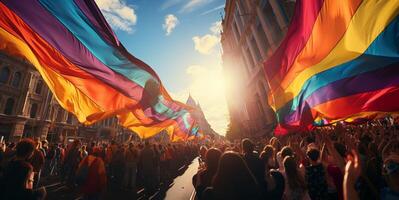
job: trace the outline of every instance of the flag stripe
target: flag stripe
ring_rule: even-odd
[[[117,46],[120,45],[118,38],[116,36],[109,25],[107,23],[105,19],[102,15],[94,1],[80,0],[74,0],[75,4],[79,7],[82,13],[86,16],[90,23],[94,28],[108,44]]]
[[[0,26],[8,32],[21,39],[28,45],[31,50],[36,56],[38,60],[45,60],[47,64],[41,64],[44,66],[50,68],[55,72],[73,84],[89,98],[98,104],[102,109],[107,111],[114,110],[118,111],[122,109],[126,109],[138,103],[132,99],[126,97],[112,88],[106,85],[91,75],[83,71],[79,68],[71,63],[48,44],[39,36],[32,31],[26,24],[1,3],[0,4],[0,8],[3,12],[0,13]],[[105,96],[102,94],[108,94]]]
[[[323,4],[324,0],[315,0],[310,3],[296,4],[294,15],[292,18],[292,21],[288,29],[287,33],[287,37],[282,41],[280,46],[277,48],[275,52],[264,65],[265,68],[269,68],[266,71],[266,75],[271,81],[273,76],[278,73],[283,73],[292,63],[296,57],[302,49],[308,40],[312,31],[315,21]],[[282,61],[281,57],[284,55],[288,55]],[[291,37],[295,35],[301,37]]]
[[[94,102],[89,99],[79,90],[71,83],[50,69],[43,67],[35,55],[25,43],[18,38],[9,33],[0,27],[0,49],[7,51],[10,54],[17,57],[25,59],[32,63],[41,74],[44,80],[47,84],[62,107],[66,109],[67,111],[75,113],[79,121],[85,122],[87,117],[94,113],[104,113],[101,107],[100,107]],[[79,104],[75,103],[75,97],[80,99]]]
[[[399,56],[399,51],[397,51],[399,46],[399,17],[397,17],[373,42],[365,52],[365,53],[356,59],[341,65],[335,67],[315,75],[306,81],[301,90],[300,94],[296,96],[296,97],[276,112],[280,115],[285,115],[297,109],[298,105],[306,101],[309,96],[317,96],[322,93],[312,94],[316,91],[325,86],[339,80],[358,75],[359,74],[377,69],[382,68],[393,63],[398,62]],[[324,99],[322,94],[319,98]]]
[[[371,43],[397,15],[399,11],[399,1],[382,1],[370,0],[362,3],[352,19],[347,31],[342,39],[335,48],[331,51],[329,55],[316,65],[308,68],[300,73],[292,82],[285,91],[281,90],[272,95],[274,96],[275,105],[274,109],[277,110],[298,95],[305,82],[314,75],[356,58],[364,53]],[[378,18],[369,13],[380,13]],[[362,30],[361,32],[357,30]]]
[[[331,51],[337,44],[345,33],[355,12],[362,2],[361,0],[344,0],[340,1],[332,0],[325,0],[315,23],[310,37],[306,44],[294,61],[292,65],[287,67],[284,77],[275,77],[270,82],[272,92],[277,85],[283,89],[285,89],[298,74],[305,69],[318,63],[330,53]],[[335,27],[332,30],[331,27]]]
[[[305,106],[313,107],[323,103],[347,96],[353,95],[376,90],[380,90],[384,88],[399,85],[399,77],[397,76],[399,73],[399,58],[396,63],[384,68],[372,71],[348,78],[339,80],[324,87],[316,91],[303,102],[301,108],[292,113],[287,116],[285,114],[281,114],[278,116],[285,116],[284,120],[291,121],[299,121],[301,116],[303,112],[306,112]],[[384,82],[379,79],[380,77],[384,77]],[[368,66],[372,65],[371,62]],[[338,90],[335,88],[341,88]]]
[[[110,85],[127,96],[136,100],[140,100],[143,91],[142,87],[121,75],[116,73],[106,66],[95,57],[56,19],[41,6],[39,2],[35,1],[32,1],[28,4],[21,4],[16,1],[9,0],[4,1],[5,5],[15,13],[39,35],[55,48],[69,60],[73,63],[96,77],[102,81]]]
[[[85,16],[73,1],[67,0],[54,1],[52,0],[39,0],[43,7],[44,7],[66,27],[89,51],[103,63],[114,71],[133,81],[144,88],[146,83],[150,80],[158,82],[152,75],[127,59],[115,48],[106,43],[96,31]],[[62,4],[62,6],[58,5]]]
[[[317,112],[316,114],[321,116],[322,118],[331,119],[337,119],[342,118],[353,115],[357,113],[369,111],[367,112],[395,112],[399,111],[399,105],[397,100],[399,99],[399,89],[398,85],[394,86],[375,91],[353,95],[333,100],[319,105],[312,108],[312,111]]]

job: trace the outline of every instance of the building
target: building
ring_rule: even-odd
[[[8,56],[0,51],[0,137],[2,136],[8,141],[15,141],[21,138],[30,137],[45,139],[56,142],[62,142],[71,137],[80,137],[89,139],[98,138],[106,138],[119,136],[126,131],[117,125],[118,122],[116,118],[107,119],[89,126],[84,126],[80,124],[74,116],[63,109],[57,102],[43,80],[40,75],[31,64],[23,60]]]
[[[239,120],[243,125],[247,136],[256,137],[271,133],[275,124],[275,116],[267,101],[267,93],[268,87],[263,68],[263,63],[276,49],[286,33],[288,26],[294,10],[295,1],[291,0],[226,0],[225,13],[222,23],[223,30],[221,40],[223,50],[222,55],[223,63],[223,67],[227,82],[227,99],[231,120]]]
[[[199,103],[195,103],[197,102],[189,95],[188,100],[187,98],[186,104],[194,108],[195,110],[191,112],[192,116],[198,124],[199,125],[199,129],[204,135],[208,135],[213,138],[218,135],[212,128],[208,121],[206,119],[202,109]]]

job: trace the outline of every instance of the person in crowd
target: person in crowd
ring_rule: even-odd
[[[200,162],[204,162],[205,160],[206,155],[207,151],[208,150],[206,146],[205,147],[204,145],[200,147],[199,154],[199,158]]]
[[[306,200],[310,199],[306,186],[303,169],[299,169],[297,162],[297,160],[292,156],[286,156],[283,161],[284,171],[283,176],[284,174],[285,180],[285,186],[284,197],[285,199]]]
[[[206,151],[204,158],[205,163],[200,169],[193,177],[193,184],[196,191],[197,198],[201,199],[202,198],[202,194],[203,192],[206,188],[211,186],[213,178],[216,173],[220,158],[222,153],[219,149],[215,148],[210,148],[210,149]]]
[[[279,200],[282,199],[284,193],[285,185],[284,178],[282,174],[277,170],[273,169],[274,165],[275,165],[274,152],[275,152],[274,147],[270,145],[266,145],[263,150],[260,156],[261,161],[265,164],[264,165],[265,183],[266,187],[264,191],[265,193],[264,195],[265,199],[275,200]]]
[[[327,199],[328,189],[326,178],[325,168],[321,162],[320,157],[320,152],[316,147],[312,146],[310,146],[306,153],[310,163],[310,165],[306,167],[306,172],[305,177],[308,190],[310,198],[313,200],[323,200]]]
[[[153,144],[154,158],[154,176],[155,174],[154,182],[154,187],[158,187],[160,183],[160,172],[161,174],[160,167],[160,163],[161,153],[162,155],[161,149],[159,149],[157,144]]]
[[[86,150],[86,145],[82,145],[80,149],[80,158],[83,160],[87,155],[88,157],[88,152]]]
[[[135,190],[136,188],[137,164],[138,166],[139,153],[134,144],[133,143],[129,143],[129,145],[125,152],[125,168],[124,166],[125,171],[123,183],[123,187],[127,189],[131,189]]]
[[[258,153],[254,151],[254,147],[255,147],[254,143],[250,140],[249,139],[245,139],[242,141],[242,145],[243,157],[247,165],[257,180],[258,184],[265,186],[264,175],[264,167],[262,162],[259,158],[259,157]]]
[[[45,199],[46,195],[46,191],[43,187],[37,190],[33,190],[34,178],[34,173],[32,165],[27,162],[22,160],[17,160],[19,161],[14,161],[9,164],[8,168],[4,177],[4,191],[1,192],[2,199],[7,200],[41,200]]]
[[[40,190],[33,190],[34,182],[34,170],[32,166],[28,161],[31,159],[34,154],[36,148],[35,142],[30,139],[22,139],[16,146],[15,157],[10,160],[6,165],[5,171],[3,176],[0,181],[0,196],[5,197],[3,198],[8,200],[27,199],[45,199],[45,191],[42,187]]]
[[[99,157],[100,153],[99,151],[94,151],[92,155],[86,156],[79,164],[76,175],[76,178],[80,188],[80,192],[84,195],[84,199],[91,200],[95,200],[99,199],[103,196],[106,189],[107,181],[105,166],[103,161],[101,157]]]
[[[155,168],[155,162],[154,164],[155,155],[154,151],[149,141],[147,140],[146,139],[144,147],[140,154],[139,165],[140,163],[141,174],[143,178],[143,184],[145,191],[146,195],[149,196],[156,189],[155,186],[156,179]]]
[[[399,199],[399,155],[397,154],[393,154],[386,158],[384,162],[384,166],[383,169],[387,185],[386,187],[382,188],[380,199],[383,200],[390,200]]]
[[[80,153],[79,151],[81,144],[80,140],[74,140],[67,149],[65,153],[65,157],[63,167],[63,176],[65,181],[69,184],[73,184],[74,180],[75,173],[79,163],[80,163]]]
[[[218,168],[212,183],[212,187],[205,190],[202,195],[202,199],[217,199],[246,200],[261,199],[262,195],[260,187],[256,179],[241,156],[241,155],[235,152],[225,152],[220,159]]]
[[[35,188],[39,186],[41,180],[42,172],[45,162],[45,154],[42,152],[45,152],[44,148],[42,148],[41,141],[37,140],[36,143],[36,147],[33,153],[33,155],[29,160],[30,163],[33,167],[34,172],[35,176],[35,181],[34,186]]]

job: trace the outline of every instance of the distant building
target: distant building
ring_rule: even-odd
[[[127,133],[128,131],[117,125],[118,122],[116,118],[107,119],[89,126],[84,126],[78,122],[74,116],[63,109],[57,102],[41,77],[34,67],[29,63],[23,60],[8,56],[0,51],[0,136],[2,136],[8,141],[10,140],[15,141],[21,138],[32,137],[50,140],[56,142],[62,142],[71,137],[79,137],[90,139],[96,139],[122,137],[122,133]]]
[[[227,97],[229,112],[232,120],[240,121],[245,127],[245,136],[256,137],[270,134],[275,124],[275,118],[274,113],[268,104],[267,99],[268,84],[265,78],[263,67],[263,62],[275,51],[285,34],[294,10],[295,1],[291,0],[226,0],[225,11],[225,15],[222,24],[223,30],[221,40],[223,51],[222,55],[224,72],[227,78]]]
[[[219,135],[214,131],[209,123],[206,119],[202,109],[199,103],[195,103],[197,102],[189,95],[188,100],[187,98],[186,104],[196,109],[192,112],[191,113],[194,119],[195,119],[199,126],[200,130],[205,135],[209,135],[210,137],[214,137]]]

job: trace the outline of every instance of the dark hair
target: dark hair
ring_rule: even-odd
[[[205,162],[208,170],[216,172],[222,152],[219,149],[215,148],[210,148],[206,153],[205,158]]]
[[[250,139],[246,138],[242,140],[242,148],[244,152],[245,153],[249,153],[253,152],[254,148],[254,144],[253,143]]]
[[[287,156],[294,156],[294,153],[291,147],[287,146],[286,146],[282,148],[281,152],[281,156],[283,159]]]
[[[320,151],[318,149],[314,148],[309,148],[311,149],[308,149],[306,153],[307,157],[311,159],[312,161],[316,161],[318,160],[320,155]]]
[[[345,157],[346,155],[346,151],[347,153],[345,145],[341,144],[342,143],[335,142],[334,145],[334,147],[338,153],[341,157]]]
[[[6,182],[5,186],[6,186],[5,191],[10,194],[18,192],[25,190],[25,185],[29,175],[33,172],[33,168],[31,164],[27,162],[23,161],[17,161],[12,163],[12,164],[13,165],[8,168],[9,169],[6,173],[4,179]]]
[[[315,142],[315,138],[312,134],[311,136],[307,136],[306,139],[307,144],[314,143]]]
[[[35,142],[31,139],[22,139],[16,146],[16,154],[18,157],[22,157],[27,158],[33,154],[35,147]]]
[[[272,157],[274,153],[274,149],[273,146],[269,145],[266,145],[263,150],[259,158],[265,163],[267,164],[268,160]]]
[[[237,152],[228,151],[223,154],[220,159],[218,168],[216,173],[214,177],[212,185],[217,199],[252,199],[259,198],[260,193],[259,186],[254,176],[249,169],[247,165],[241,156]]]
[[[304,178],[300,175],[298,170],[297,167],[296,159],[295,158],[291,156],[286,156],[288,157],[285,157],[283,162],[285,170],[287,177],[288,184],[291,189],[301,188],[304,189],[306,188]]]

